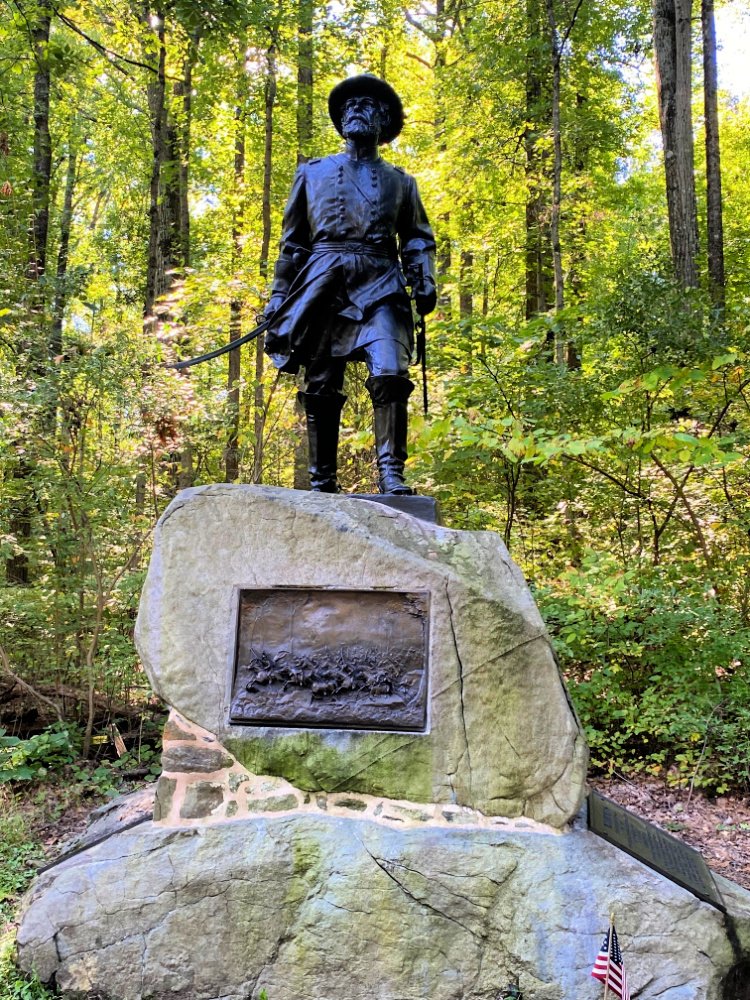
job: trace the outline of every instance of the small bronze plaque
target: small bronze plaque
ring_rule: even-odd
[[[413,592],[300,589],[241,590],[230,718],[231,723],[285,726],[423,731],[426,727],[429,594]]]
[[[701,900],[708,902],[725,912],[725,907],[710,870],[699,852],[592,790],[588,797],[588,825],[593,832],[697,896]]]

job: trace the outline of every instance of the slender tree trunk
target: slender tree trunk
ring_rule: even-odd
[[[469,250],[461,250],[461,264],[459,290],[459,307],[461,319],[471,320],[473,314],[473,279],[474,257],[473,253]]]
[[[560,229],[562,198],[562,172],[563,168],[561,114],[561,65],[564,48],[580,9],[580,0],[562,37],[558,29],[553,0],[546,0],[546,6],[552,61],[552,77],[551,114],[553,145],[553,177],[550,228],[555,294],[555,309],[559,314],[564,308],[565,300]],[[579,368],[580,362],[574,341],[559,327],[555,336],[555,361],[560,367]]]
[[[177,485],[178,490],[189,488],[195,484],[194,451],[193,445],[191,441],[185,440],[178,456]]]
[[[175,82],[173,90],[175,97],[181,105],[180,119],[177,126],[179,153],[178,212],[179,245],[181,262],[183,269],[189,268],[191,257],[190,233],[189,192],[189,170],[191,146],[192,106],[192,75],[197,56],[201,37],[200,32],[196,32],[190,37],[183,65],[183,78]]]
[[[553,169],[552,200],[550,218],[550,233],[554,281],[555,311],[559,313],[564,307],[564,282],[560,236],[560,220],[562,189],[562,147],[560,115],[561,63],[561,49],[554,12],[554,0],[546,0],[546,6],[550,36],[550,51],[552,62],[551,118],[553,145]],[[563,332],[558,329],[555,335],[554,358],[557,366],[565,367],[565,338]]]
[[[438,232],[437,237],[436,267],[438,286],[438,292],[437,309],[442,316],[448,319],[452,318],[452,300],[450,278],[452,266],[452,251],[450,237],[448,233],[450,225],[450,212],[446,212],[439,215],[437,228]]]
[[[527,49],[525,85],[527,127],[524,136],[526,185],[527,189],[525,215],[526,243],[525,315],[527,319],[547,312],[554,302],[554,265],[552,256],[550,192],[552,186],[550,156],[545,144],[539,140],[550,132],[552,112],[548,74],[549,59],[543,56],[547,43],[542,27],[542,15],[538,0],[526,0]],[[549,351],[554,349],[549,337]]]
[[[315,5],[314,0],[299,0],[298,9],[297,84],[296,123],[297,131],[297,163],[303,163],[310,157],[312,150],[311,146],[313,138],[313,34]]]
[[[163,127],[165,96],[165,61],[166,53],[164,41],[163,11],[157,9],[152,13],[147,3],[144,11],[146,23],[152,25],[152,16],[159,19],[156,31],[159,43],[156,58],[149,54],[149,61],[155,62],[156,79],[148,81],[147,88],[152,144],[152,163],[149,190],[149,234],[147,254],[147,265],[144,313],[147,318],[152,316],[154,304],[161,291],[159,279],[159,214],[160,177],[164,157],[163,148],[164,144]]]
[[[235,139],[234,162],[235,203],[232,227],[232,267],[235,277],[241,265],[243,251],[242,243],[245,191],[245,136],[247,89],[247,80],[244,65],[245,52],[243,46],[235,112]],[[228,434],[225,458],[225,480],[230,483],[239,479],[239,440],[241,355],[238,349],[228,352],[227,403]],[[230,302],[229,338],[232,342],[241,336],[244,304],[238,292]]]
[[[174,115],[165,114],[167,147],[171,163],[167,165],[167,181],[165,185],[168,199],[167,214],[170,236],[169,252],[173,262],[172,274],[165,283],[171,288],[178,280],[184,280],[191,261],[189,194],[189,173],[191,146],[192,95],[192,75],[201,35],[198,30],[189,38],[187,50],[184,58],[182,79],[175,81],[173,87]],[[175,457],[177,486],[179,490],[192,487],[195,481],[194,450],[192,441],[185,437],[179,452]],[[174,163],[178,164],[177,177],[174,176]]]
[[[473,358],[474,348],[472,327],[471,323],[474,311],[473,302],[473,280],[474,258],[472,251],[462,249],[460,256],[459,295],[459,313],[462,324],[462,338],[467,346],[467,356],[462,366],[470,374],[473,369]]]
[[[481,313],[483,318],[487,317],[489,313],[489,289],[490,285],[489,276],[490,270],[489,263],[490,259],[489,250],[484,250],[483,267],[482,296]]]
[[[725,276],[719,124],[718,116],[716,38],[713,0],[701,0],[701,17],[703,41],[704,99],[707,189],[707,249],[709,282],[713,302],[719,308],[723,308],[725,299]]]
[[[72,128],[69,143],[67,168],[60,224],[60,239],[58,251],[55,287],[50,338],[50,353],[53,359],[61,355],[63,346],[62,333],[64,313],[68,298],[66,281],[68,264],[72,217],[73,197],[75,188],[78,159],[78,149],[74,131]]]
[[[269,255],[271,235],[271,191],[273,160],[273,119],[277,90],[276,44],[272,42],[267,51],[267,67],[264,91],[264,169],[262,199],[262,237],[259,267],[261,278],[267,281],[269,266]]]
[[[315,0],[299,0],[298,11],[297,111],[296,115],[297,135],[297,164],[305,163],[312,151],[313,131],[314,65],[313,33],[315,10]],[[304,410],[295,396],[295,419],[293,485],[295,489],[309,490],[308,447]],[[300,374],[297,378],[297,384],[300,390],[304,382]]]
[[[653,0],[654,40],[659,110],[663,144],[671,249],[675,276],[684,287],[698,286],[697,256],[698,252],[698,233],[694,170],[694,155],[691,108],[691,68],[692,29],[691,22],[692,0]]]
[[[264,282],[268,281],[270,238],[271,240],[271,194],[273,159],[273,128],[277,86],[276,41],[273,37],[266,54],[266,76],[264,90],[264,173],[262,197],[262,238],[259,268],[260,275]],[[263,378],[265,365],[264,344],[264,335],[256,338],[254,400],[254,454],[252,480],[256,484],[262,482],[263,466],[265,412]]]
[[[59,389],[59,368],[62,363],[63,349],[63,320],[68,297],[67,274],[73,211],[73,199],[77,175],[78,153],[76,129],[74,124],[70,133],[65,184],[60,222],[60,238],[58,251],[49,343],[50,364],[50,398],[47,408],[45,430],[53,441],[58,431]],[[67,421],[63,415],[60,422],[63,435],[68,434]]]
[[[46,271],[47,247],[49,219],[50,185],[52,165],[52,152],[49,122],[51,77],[47,51],[50,37],[51,17],[51,0],[38,0],[31,31],[35,64],[33,117],[34,121],[34,136],[32,182],[32,198],[33,212],[29,230],[29,255],[27,276],[35,285],[36,294],[32,295],[33,308],[43,310],[43,292],[41,283]]]

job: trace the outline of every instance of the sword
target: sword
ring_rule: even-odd
[[[263,321],[246,334],[202,355],[170,364],[165,365],[165,367],[180,370],[208,361],[234,350],[255,339],[268,329],[271,324],[281,316],[298,297],[316,279],[312,278],[302,282],[288,292],[287,296],[271,316]]]
[[[416,342],[417,358],[417,363],[421,362],[422,380],[423,411],[425,415],[428,413],[427,370],[426,361],[426,324],[425,317],[420,315],[417,320],[416,326],[417,334]]]
[[[424,315],[417,313],[416,328],[416,360],[419,365],[421,361],[422,383],[423,410],[425,415],[428,413],[427,375],[426,358],[426,323]],[[416,301],[416,288],[422,285],[424,281],[424,266],[421,262],[418,266],[419,270],[419,282],[412,285],[412,295]]]
[[[220,347],[204,354],[167,365],[166,367],[181,370],[211,360],[228,352],[236,349],[260,336],[270,325],[271,319],[269,318],[262,322],[252,330],[241,337],[232,340]]]

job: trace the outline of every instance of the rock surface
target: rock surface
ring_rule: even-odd
[[[526,816],[562,828],[577,812],[583,797],[587,754],[585,741],[564,689],[544,626],[529,591],[499,537],[489,532],[459,532],[426,523],[369,501],[265,487],[211,486],[182,491],[160,520],[137,623],[136,643],[154,689],[186,718],[209,731],[251,772],[281,776],[308,792],[357,792],[419,802],[453,803],[506,817]],[[240,589],[291,588],[416,591],[430,594],[428,727],[425,733],[237,726],[228,722]]]
[[[204,825],[239,820],[258,813],[300,812],[350,816],[352,812],[376,819],[382,823],[405,824],[460,825],[474,829],[502,826],[517,829],[551,829],[526,818],[521,820],[489,816],[465,806],[395,800],[359,793],[311,793],[297,788],[281,777],[252,774],[224,750],[211,733],[186,720],[172,708],[164,733],[163,771],[157,783],[155,799],[151,797],[154,821],[170,827]],[[174,757],[173,750],[186,745],[192,747],[193,757],[189,762]],[[207,767],[200,766],[202,759],[221,760],[226,766],[209,773]]]
[[[503,986],[517,979],[524,996],[538,1000],[601,1000],[602,988],[589,973],[613,909],[633,996],[674,1000],[739,1000],[750,953],[750,894],[721,879],[721,889],[736,923],[735,951],[730,944],[722,914],[581,828],[565,833],[496,829],[395,828],[368,818],[297,814],[176,829],[149,823],[121,833],[41,875],[29,897],[18,935],[20,965],[71,996],[120,1000],[257,1000],[264,987],[270,1000],[425,1000],[495,1000]]]

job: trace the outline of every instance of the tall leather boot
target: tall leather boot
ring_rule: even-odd
[[[340,415],[346,396],[339,393],[323,395],[299,392],[298,399],[305,412],[308,438],[310,486],[311,491],[330,493],[339,493],[339,486],[337,480],[337,455],[339,432]]]
[[[415,491],[404,482],[404,466],[407,456],[408,399],[415,386],[406,376],[391,375],[369,377],[365,384],[373,403],[377,462],[379,474],[379,490],[381,494],[402,495],[413,495]]]

